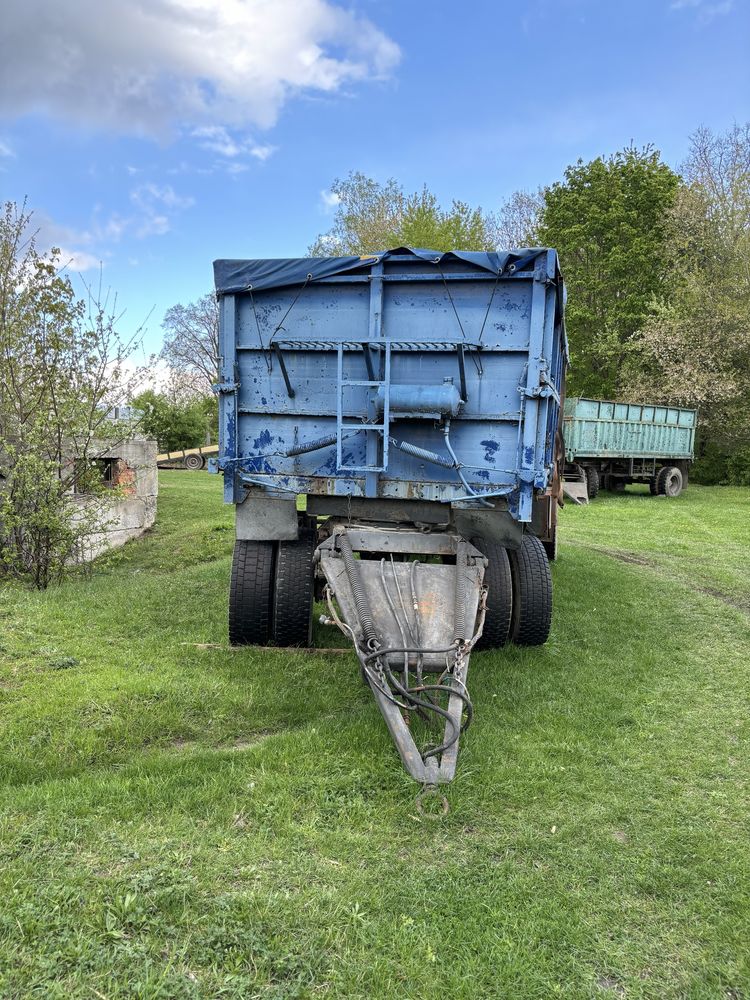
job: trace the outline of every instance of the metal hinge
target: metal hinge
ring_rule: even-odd
[[[212,385],[212,390],[216,395],[236,392],[241,384],[235,381],[227,381],[225,382],[220,382]]]

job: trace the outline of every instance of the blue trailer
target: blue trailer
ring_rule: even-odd
[[[551,622],[551,581],[547,556],[553,557],[562,456],[558,427],[567,355],[564,327],[564,289],[555,251],[544,248],[487,253],[399,248],[371,256],[280,260],[217,260],[213,266],[220,307],[220,447],[214,470],[223,473],[225,501],[236,505],[236,536],[230,590],[229,632],[231,644],[310,645],[314,596],[327,601],[326,623],[338,625],[349,637],[409,773],[429,787],[454,776],[459,734],[472,714],[465,678],[472,649],[545,642]],[[407,718],[436,717],[445,725],[443,737],[420,750]]]

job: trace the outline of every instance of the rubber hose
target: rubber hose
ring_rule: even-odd
[[[428,462],[452,469],[456,467],[455,462],[438,454],[405,441],[398,441],[393,438],[389,438],[390,444],[399,450],[413,457],[423,459]]]

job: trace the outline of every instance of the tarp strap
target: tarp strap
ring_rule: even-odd
[[[434,262],[438,268],[443,282],[444,287],[450,302],[461,332],[463,341],[466,341],[466,337],[465,332],[442,267],[440,258],[436,258]],[[462,351],[459,361],[462,377],[462,395],[466,403],[465,374],[463,368],[463,353]],[[481,360],[478,355],[471,355],[478,375],[481,377],[483,373],[483,369],[481,364]]]

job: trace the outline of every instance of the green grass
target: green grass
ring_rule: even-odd
[[[438,822],[420,819],[412,806],[416,788],[403,773],[372,697],[360,682],[354,657],[246,650],[230,653],[224,639],[232,521],[213,476],[172,472],[161,476],[158,525],[149,537],[99,561],[93,574],[40,594],[9,587],[0,591],[0,998],[318,998],[666,998],[741,1000],[750,997],[750,839],[748,835],[748,663],[750,659],[750,491],[693,487],[675,502],[629,492],[562,511],[562,553],[553,570],[556,608],[552,638],[545,648],[474,655],[469,679],[477,717],[463,743],[448,817]]]

